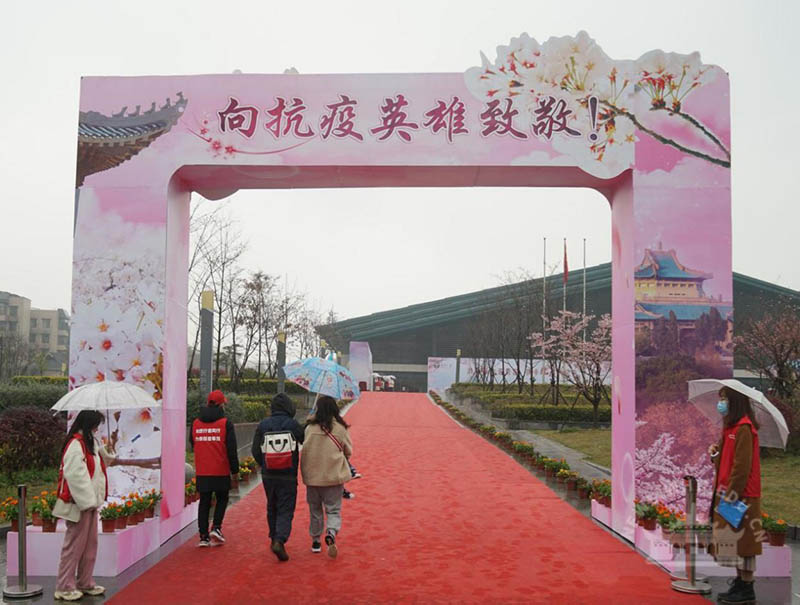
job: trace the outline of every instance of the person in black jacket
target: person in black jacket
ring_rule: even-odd
[[[216,390],[208,394],[207,407],[201,409],[199,417],[193,421],[190,439],[195,454],[196,478],[197,490],[200,496],[198,508],[198,524],[201,548],[209,546],[211,541],[222,545],[225,541],[221,528],[228,501],[231,484],[231,475],[239,472],[239,464],[236,437],[233,423],[224,416],[224,405],[227,401],[222,391]],[[208,531],[209,516],[212,492],[216,499],[212,530]]]
[[[262,480],[267,500],[267,518],[272,551],[280,561],[287,561],[289,557],[284,546],[289,538],[296,504],[297,488],[297,475],[299,464],[299,446],[294,447],[291,453],[291,462],[287,468],[269,469],[262,448],[266,434],[290,433],[296,444],[303,443],[304,429],[294,418],[296,411],[295,403],[284,393],[279,393],[271,401],[271,416],[261,421],[255,432],[252,447],[252,454],[261,467]]]

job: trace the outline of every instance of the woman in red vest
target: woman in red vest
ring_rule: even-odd
[[[95,583],[92,574],[96,559],[98,543],[98,511],[108,497],[108,484],[105,465],[113,463],[113,457],[97,441],[94,434],[105,419],[101,413],[91,410],[84,410],[77,415],[69,431],[63,448],[58,483],[58,497],[53,509],[53,515],[66,520],[67,529],[62,548],[54,596],[56,600],[74,601],[86,594],[93,596],[103,594],[105,589]]]
[[[728,592],[717,595],[720,601],[726,603],[755,603],[754,574],[756,567],[756,556],[762,553],[761,540],[763,536],[761,521],[761,479],[758,430],[759,426],[747,396],[724,386],[719,393],[718,412],[723,415],[723,428],[720,442],[709,447],[709,452],[717,469],[711,509],[713,517],[713,537],[711,551],[719,565],[736,568],[737,574]],[[749,506],[738,528],[733,527],[715,509],[722,496],[731,502],[741,500]]]
[[[199,547],[208,547],[212,543],[223,544],[225,539],[222,533],[222,525],[231,487],[231,475],[238,473],[239,469],[238,450],[233,422],[224,416],[224,404],[228,402],[222,391],[214,390],[207,397],[207,407],[201,409],[199,417],[193,421],[190,437],[195,456],[197,489],[200,496],[198,508],[198,525],[200,537]],[[208,527],[212,493],[216,500],[214,511],[213,525],[210,533]]]

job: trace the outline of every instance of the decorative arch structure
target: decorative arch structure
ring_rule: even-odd
[[[636,60],[611,60],[584,31],[574,37],[552,38],[541,44],[524,34],[498,49],[496,58],[460,73],[330,75],[225,75],[83,78],[81,88],[74,249],[70,381],[73,386],[99,380],[130,380],[148,389],[163,406],[139,413],[122,412],[109,419],[121,456],[162,459],[160,469],[111,468],[113,490],[119,494],[150,487],[163,489],[161,542],[182,525],[186,416],[187,277],[190,193],[217,200],[240,189],[361,187],[591,187],[610,201],[613,226],[613,489],[611,526],[624,536],[634,537],[633,498],[663,501],[674,507],[683,506],[683,473],[699,477],[702,506],[710,491],[711,470],[702,454],[713,436],[711,427],[685,403],[685,380],[698,373],[729,376],[733,366],[729,338],[732,310],[729,85],[725,71],[702,63],[699,56],[650,51]]]

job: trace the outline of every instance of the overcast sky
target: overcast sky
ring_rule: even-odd
[[[481,49],[493,60],[496,46],[525,31],[540,41],[586,29],[612,59],[633,59],[654,48],[686,53],[699,50],[705,62],[718,64],[729,72],[732,82],[734,271],[800,290],[800,265],[796,248],[800,224],[798,150],[800,126],[797,32],[800,4],[794,0],[655,2],[590,1],[450,2],[231,2],[105,2],[6,3],[0,31],[0,59],[4,81],[0,103],[4,124],[0,158],[5,190],[1,201],[0,288],[28,297],[39,308],[69,307],[79,82],[82,75],[130,75],[220,73],[279,73],[291,66],[304,73],[460,72],[478,63]],[[285,276],[323,309],[333,307],[344,318],[494,286],[503,272],[520,267],[542,274],[542,237],[548,237],[548,261],[560,261],[562,237],[568,237],[571,270],[581,266],[581,241],[587,238],[589,265],[610,261],[610,209],[595,191],[539,189],[366,189],[348,190],[246,191],[234,195],[228,205],[251,244],[246,266]],[[341,259],[342,274],[332,275],[299,259],[298,248],[316,246],[323,257],[332,251]]]

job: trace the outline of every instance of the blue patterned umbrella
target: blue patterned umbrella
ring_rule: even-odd
[[[324,359],[317,357],[313,357],[293,362],[283,367],[286,378],[311,392],[330,396],[338,400],[354,400],[360,396],[360,392],[351,373],[347,369],[331,360]]]

